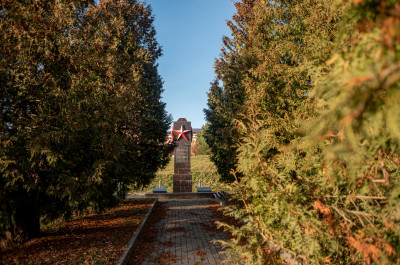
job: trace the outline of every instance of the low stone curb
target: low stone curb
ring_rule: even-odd
[[[168,199],[191,198],[189,199],[206,198],[213,198],[213,194],[215,194],[215,192],[177,192],[175,193],[145,193],[144,197],[149,198]]]
[[[227,205],[227,203],[219,198],[216,194],[212,195],[214,196],[214,200],[216,200],[218,204],[219,203],[221,206],[222,207],[226,207]]]
[[[139,226],[136,230],[134,234],[128,243],[127,247],[122,256],[117,264],[118,265],[124,265],[128,264],[130,258],[132,254],[133,248],[141,233],[150,216],[150,215],[155,207],[156,204],[158,200],[158,198],[156,198],[153,204],[147,213],[145,217]]]

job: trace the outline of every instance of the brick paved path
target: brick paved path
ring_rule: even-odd
[[[226,239],[227,235],[222,232],[217,232],[210,229],[216,220],[211,217],[213,211],[206,207],[215,203],[213,199],[194,199],[190,200],[160,200],[166,203],[167,211],[165,219],[161,220],[156,226],[158,233],[157,237],[158,241],[155,246],[156,250],[142,265],[158,264],[154,261],[166,252],[177,260],[175,264],[193,265],[194,264],[221,264],[225,257],[223,253],[221,253],[222,249],[219,243],[213,244],[211,240]]]

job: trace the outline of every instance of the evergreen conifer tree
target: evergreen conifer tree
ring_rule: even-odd
[[[211,87],[208,96],[208,109],[204,109],[206,120],[210,123],[203,134],[211,150],[211,159],[215,164],[222,181],[232,182],[234,178],[231,171],[236,169],[237,159],[237,144],[239,140],[239,135],[234,124],[234,120],[241,114],[244,102],[244,87],[241,81],[249,68],[252,62],[251,58],[241,53],[246,43],[247,28],[246,24],[250,19],[253,0],[244,0],[235,3],[237,12],[231,21],[227,23],[232,33],[232,38],[223,37],[223,47],[221,51],[221,57],[215,60],[214,67],[216,75],[215,80],[211,83]]]
[[[244,86],[244,107],[241,115],[236,117],[236,129],[241,137],[237,143],[237,171],[242,175],[241,179],[232,185],[232,191],[242,203],[230,206],[230,213],[245,220],[241,229],[226,226],[238,237],[228,243],[233,260],[247,264],[266,264],[271,249],[283,251],[309,264],[358,264],[362,263],[399,264],[399,142],[398,129],[400,122],[398,113],[399,105],[399,60],[400,4],[395,1],[329,1],[299,0],[295,1],[256,1],[245,24],[248,33],[240,56],[253,56],[253,65],[245,71],[238,82]],[[215,89],[213,96],[222,94],[222,90]],[[217,100],[213,108],[224,107]],[[246,238],[246,245],[241,244],[241,238]]]
[[[170,147],[166,142],[166,133],[170,119],[165,112],[165,106],[161,101],[162,83],[157,71],[156,59],[161,55],[161,50],[155,39],[155,32],[150,8],[140,1],[104,1],[97,3],[90,1],[39,1],[34,3],[10,1],[0,3],[1,55],[0,69],[1,85],[0,212],[0,237],[9,241],[32,237],[38,235],[40,218],[50,219],[62,216],[68,218],[72,212],[83,211],[89,206],[96,210],[100,210],[116,202],[114,193],[118,191],[123,195],[125,186],[131,184],[140,186],[148,183],[155,174],[158,167],[166,163]]]

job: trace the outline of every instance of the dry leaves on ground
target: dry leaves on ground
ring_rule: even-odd
[[[157,202],[157,203],[143,229],[139,237],[132,254],[130,259],[129,264],[132,265],[142,264],[145,259],[150,256],[153,251],[154,251],[155,247],[154,247],[157,241],[157,234],[158,232],[156,228],[157,223],[165,218],[167,210],[163,202]]]
[[[154,199],[130,199],[124,201],[116,207],[112,208],[101,214],[91,214],[85,217],[75,218],[68,222],[64,223],[60,229],[56,231],[46,231],[41,237],[30,240],[19,246],[6,250],[0,252],[0,264],[109,264],[115,264],[119,260],[123,253],[127,244],[154,201]]]

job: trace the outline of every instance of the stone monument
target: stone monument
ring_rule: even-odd
[[[192,131],[191,122],[189,122],[184,118],[179,118],[178,121],[174,122],[171,133],[172,138],[176,143],[177,145],[174,151],[174,164],[173,187],[173,192],[192,192],[192,186],[191,163],[191,156],[190,158],[191,151]]]

